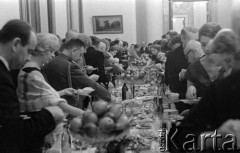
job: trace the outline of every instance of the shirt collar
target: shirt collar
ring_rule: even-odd
[[[7,61],[4,57],[0,56],[0,61],[2,61],[5,66],[6,67],[9,72],[10,70],[9,65]]]

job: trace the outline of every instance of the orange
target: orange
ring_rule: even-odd
[[[109,112],[113,113],[114,114],[114,118],[113,118],[116,122],[122,114],[122,110],[121,112],[120,108],[117,107],[112,105],[110,108]]]
[[[99,102],[95,102],[92,107],[93,111],[94,112],[99,116],[100,116],[106,113],[109,109],[109,108],[106,102],[102,101],[97,101]]]
[[[91,138],[95,137],[97,134],[97,128],[96,124],[92,123],[87,123],[86,126],[85,124],[83,128],[87,136]]]
[[[82,121],[84,125],[88,123],[92,123],[96,124],[98,122],[98,118],[96,114],[94,112],[90,111],[85,111],[87,112],[84,112],[82,119]]]
[[[82,120],[79,118],[73,118],[70,122],[70,131],[75,133],[79,132],[81,127],[82,127]]]
[[[108,117],[109,117],[114,120],[115,116],[115,114],[111,112],[108,112],[103,116]]]
[[[109,117],[104,117],[100,119],[99,123],[99,127],[101,131],[106,132],[110,132],[114,129],[115,125],[114,120]]]
[[[116,124],[116,125],[115,129],[118,130],[123,130],[127,129],[130,125],[129,121],[126,115],[123,114],[118,120]]]

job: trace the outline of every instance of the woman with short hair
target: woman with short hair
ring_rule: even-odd
[[[214,38],[217,33],[221,28],[219,24],[213,23],[205,23],[199,30],[199,40],[201,44],[201,47],[204,52],[204,56],[198,60],[192,63],[188,68],[186,74],[187,83],[187,87],[186,98],[189,99],[195,99],[198,97],[202,97],[203,94],[206,89],[210,84],[210,83],[218,78],[222,78],[224,72],[224,68],[215,65],[212,59],[210,56],[212,52],[211,49],[206,49],[206,45],[208,44],[210,40]]]
[[[147,62],[146,68],[147,68],[159,63],[162,63],[162,61],[160,61],[159,57],[158,59],[158,54],[159,54],[161,50],[161,46],[159,45],[152,45],[150,48],[151,53],[152,53],[149,57],[148,61]]]
[[[228,72],[228,75],[234,71],[234,70],[233,66],[236,59],[239,60],[239,53],[237,53],[237,49],[236,49],[238,44],[236,42],[236,36],[231,29],[222,29],[222,30],[218,32],[216,36],[210,44],[211,44],[211,47],[212,53],[210,58],[212,59],[214,64],[217,66],[221,66],[225,68],[226,72]]]
[[[54,56],[54,51],[59,50],[59,42],[58,38],[54,35],[49,33],[38,33],[37,36],[37,45],[36,49],[31,51],[31,58],[25,63],[23,67],[20,71],[18,78],[18,89],[17,91],[20,104],[20,112],[31,117],[34,114],[40,110],[49,106],[59,106],[65,113],[70,114],[76,117],[81,116],[84,111],[78,108],[69,105],[65,99],[60,97],[65,95],[74,96],[78,96],[78,91],[72,88],[65,89],[58,92],[52,87],[47,83],[41,71],[41,67],[45,64],[49,62]],[[58,145],[61,144],[64,131],[63,128],[63,123],[58,124],[54,131],[48,135],[45,139],[51,146],[50,150],[62,150],[62,147]],[[68,151],[65,150],[66,153],[70,152],[70,147]],[[73,39],[68,41],[74,41]]]

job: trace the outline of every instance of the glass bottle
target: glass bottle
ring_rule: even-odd
[[[126,100],[127,96],[126,97],[128,89],[128,88],[126,84],[127,83],[124,83],[122,89],[122,99],[123,101]]]

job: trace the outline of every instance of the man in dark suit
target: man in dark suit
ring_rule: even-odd
[[[106,52],[106,45],[102,42],[96,37],[92,36],[90,36],[90,37],[92,41],[92,46],[87,48],[87,52],[84,55],[85,61],[87,66],[88,65],[93,66],[93,67],[98,69],[96,70],[95,70],[90,74],[94,74],[99,75],[99,78],[97,82],[103,84],[107,89],[109,81],[107,77],[105,72],[104,59],[105,58],[103,53]]]
[[[185,98],[185,94],[187,89],[187,82],[184,75],[185,75],[185,72],[188,66],[188,62],[186,56],[185,58],[184,49],[189,41],[197,38],[197,34],[198,30],[196,28],[192,27],[186,27],[181,30],[181,34],[180,36],[182,43],[182,45],[178,47],[169,53],[168,52],[167,59],[165,66],[165,69],[166,83],[169,84],[170,90],[173,92],[179,93],[180,95],[179,97],[180,99]]]
[[[112,47],[116,48],[117,52],[115,56],[114,57],[119,59],[119,63],[122,64],[122,58],[123,46],[123,42],[121,40],[117,39],[115,40],[110,42],[110,47]]]
[[[96,82],[91,79],[87,75],[83,73],[79,67],[74,61],[77,61],[80,57],[85,51],[84,43],[79,39],[74,38],[64,43],[62,47],[62,54],[61,54],[52,60],[42,68],[43,72],[45,75],[46,79],[49,83],[55,90],[59,91],[63,89],[71,87],[75,89],[83,88],[87,87],[91,87],[96,90],[91,94],[98,96],[97,97],[106,101],[109,102],[113,99],[108,91],[102,86]],[[63,97],[66,98],[69,103],[74,106],[82,106],[78,104],[76,104],[76,100],[72,99],[72,97]]]
[[[171,92],[179,93],[180,95],[180,99],[185,97],[186,90],[187,88],[187,83],[185,78],[185,80],[181,80],[179,77],[179,73],[180,73],[182,69],[186,69],[188,66],[188,62],[184,54],[183,47],[182,45],[180,46],[174,50],[168,53],[167,58],[166,65],[165,63],[165,68],[166,84],[168,84],[170,88]]]
[[[143,42],[141,43],[142,47],[141,46],[140,51],[139,55],[141,55],[145,53],[146,54],[152,54],[148,47],[146,42]]]
[[[11,20],[3,26],[3,27],[0,31],[0,153],[42,153],[41,148],[43,145],[44,137],[54,129],[57,122],[63,120],[64,116],[63,112],[57,107],[51,107],[43,109],[38,112],[34,113],[31,117],[25,118],[20,117],[20,111],[18,98],[16,94],[16,87],[11,76],[10,69],[16,69],[22,66],[28,57],[28,51],[35,49],[36,43],[36,36],[32,30],[30,25],[23,21],[19,20]]]

